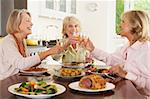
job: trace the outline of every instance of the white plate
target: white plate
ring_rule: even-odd
[[[44,69],[46,70],[38,71],[25,71],[27,70],[31,68],[31,67],[26,68],[22,70],[19,71],[23,73],[36,74],[42,74],[48,71],[47,68],[44,67],[48,66],[46,64],[42,64],[42,63],[38,65],[37,64],[36,68],[46,68]]]
[[[75,82],[73,82],[69,84],[69,88],[71,88],[71,89],[85,92],[99,92],[104,91],[111,90],[115,88],[115,85],[111,83],[107,82],[106,84],[106,88],[95,90],[88,89],[82,88],[79,86],[79,81]]]
[[[47,72],[47,70],[41,71],[30,71],[20,70],[21,73],[34,74],[42,74],[46,72]]]
[[[47,70],[47,69],[40,71],[26,71],[29,69],[23,69],[25,70],[20,70],[21,73],[25,73],[34,74],[42,74],[48,71]]]
[[[111,67],[112,66],[102,65],[94,65],[94,66],[97,70],[96,71],[91,71],[89,68],[89,71],[86,71],[92,74],[97,74],[101,75],[105,73],[100,73],[97,71],[98,70],[103,69],[109,70]]]
[[[73,76],[64,76],[60,75],[60,74],[57,70],[54,75],[58,77],[60,77],[66,79],[72,79],[84,76],[85,74],[85,72],[81,72],[81,75]]]
[[[104,65],[94,65],[94,67],[96,67],[98,69],[110,69],[111,67],[112,66]]]
[[[84,63],[83,65],[77,66],[76,65],[72,66],[68,65],[68,66],[63,65],[63,67],[68,68],[83,68],[87,67],[90,63]]]
[[[61,94],[61,93],[65,92],[66,88],[63,86],[59,84],[56,84],[55,82],[54,86],[55,84],[58,90],[59,91],[54,94],[47,94],[35,95],[31,95],[23,94],[16,92],[15,88],[18,88],[19,87],[21,83],[17,83],[19,84],[15,84],[8,87],[8,91],[13,94],[26,97],[29,98],[40,99],[49,98],[53,96]]]

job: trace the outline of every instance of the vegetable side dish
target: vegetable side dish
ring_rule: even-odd
[[[57,91],[57,89],[55,85],[53,84],[47,84],[47,83],[43,81],[35,82],[32,81],[28,82],[24,82],[18,87],[20,88],[15,88],[16,92],[23,94],[33,95],[46,94],[55,94]]]

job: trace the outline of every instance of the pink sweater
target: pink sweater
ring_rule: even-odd
[[[19,72],[20,69],[23,69],[34,65],[40,62],[41,61],[39,55],[30,56],[26,57],[24,57],[20,54],[18,49],[17,46],[17,45],[13,37],[13,35],[12,37],[9,33],[6,37],[5,36],[3,40],[0,44],[0,80],[5,79],[5,78],[15,74]]]
[[[95,58],[104,62],[108,65],[113,66],[113,65],[122,64],[124,65],[124,67],[123,69],[127,71],[127,74],[125,78],[131,80],[142,93],[143,94],[145,95],[146,94],[149,98],[150,94],[150,59],[150,42],[141,42],[137,41],[131,46],[128,44],[122,47],[114,53],[110,54],[107,53],[103,51],[98,49],[94,49],[94,52],[93,50],[92,54]]]

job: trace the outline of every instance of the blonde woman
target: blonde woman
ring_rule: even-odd
[[[143,95],[150,98],[150,60],[149,62],[150,56],[150,20],[148,16],[145,12],[141,11],[132,10],[124,13],[121,18],[121,22],[120,26],[121,32],[120,30],[120,35],[127,38],[129,42],[120,49],[115,52],[116,53],[110,54],[109,54],[101,50],[95,48],[91,41],[85,42],[88,44],[85,44],[87,49],[93,53],[91,54],[97,58],[97,59],[101,60],[107,64],[112,66],[111,70],[120,76],[125,78],[131,80]]]
[[[26,46],[24,42],[24,39],[27,38],[28,35],[31,34],[31,30],[32,26],[33,25],[31,21],[31,17],[30,13],[26,10],[24,9],[20,10],[14,9],[16,10],[13,10],[9,17],[7,22],[6,31],[8,34],[3,40],[0,45],[0,80],[4,79],[5,78],[15,74],[19,72],[20,69],[22,69],[33,66],[39,63],[45,58],[50,55],[54,54],[59,53],[62,49],[58,44],[52,48],[46,51],[39,53],[38,54],[33,56],[29,56],[27,55]]]
[[[63,49],[67,48],[68,44],[70,44],[74,47],[72,48],[76,48],[76,43],[80,44],[84,38],[83,39],[81,35],[83,35],[79,33],[81,33],[81,23],[79,19],[73,16],[68,16],[64,18],[63,22],[63,26],[62,30],[63,40],[64,38],[66,43],[67,42],[65,46],[64,45],[65,48]],[[86,53],[86,62],[92,62],[92,55],[91,57],[90,53]]]
[[[75,44],[80,42],[78,40],[77,41],[75,36],[79,36],[79,34],[81,31],[81,24],[79,20],[80,19],[75,18],[77,17],[71,16],[66,16],[63,21],[62,28],[62,33],[63,41],[68,43],[64,43],[67,44],[64,46],[68,46],[68,44],[70,44],[71,43],[75,49]],[[68,47],[64,47],[66,48]],[[69,40],[69,43],[68,42]]]
[[[76,17],[72,16],[67,16],[63,19],[62,28],[62,33],[61,31],[62,35],[62,39],[61,43],[63,43],[62,46],[63,44],[65,51],[67,49],[71,42],[72,45],[75,45],[75,43],[78,43],[74,40],[72,40],[74,35],[74,33],[78,33],[82,31],[81,30],[80,22]],[[52,56],[54,60],[58,60],[56,61],[60,60],[60,59],[62,55],[63,54],[56,54],[58,55],[54,55]]]
[[[76,33],[80,33],[81,31],[81,23],[80,22],[76,17],[72,16],[69,16],[65,17],[63,21],[63,25],[62,32],[63,38],[68,38],[73,36],[75,32]]]

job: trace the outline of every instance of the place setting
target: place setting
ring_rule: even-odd
[[[38,65],[27,68],[24,69],[19,71],[19,75],[22,76],[50,76],[49,72],[48,74],[48,69],[43,67],[47,64],[40,64],[42,63],[38,64]]]
[[[25,76],[27,79],[27,81],[21,83],[17,83],[12,85],[8,87],[8,91],[13,94],[19,96],[28,98],[39,99],[43,99],[53,97],[60,94],[64,93],[66,90],[65,86],[62,85],[54,82],[53,75],[54,77],[53,71],[50,71],[45,65],[47,64],[39,64],[39,65],[35,67],[35,66],[30,68],[26,68],[26,69],[20,71],[19,76]]]
[[[55,70],[55,71],[54,75],[58,78],[69,80],[78,79],[86,75],[85,74],[85,73],[83,69],[77,68],[65,68],[63,67],[58,70]]]
[[[74,93],[75,94],[79,94],[92,95],[90,94],[97,95],[101,94],[106,95],[110,95],[114,94],[113,88],[114,90],[115,86],[113,83],[108,82],[100,76],[95,74],[91,74],[93,75],[87,75],[81,78],[79,81],[71,82],[68,86],[70,90],[70,92]]]
[[[36,81],[38,82],[28,81],[30,82],[25,82],[14,84],[8,87],[8,91],[13,94],[16,95],[23,97],[37,99],[42,99],[49,98],[63,93],[67,90],[66,89],[63,85],[55,83],[48,83],[44,81]]]

